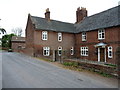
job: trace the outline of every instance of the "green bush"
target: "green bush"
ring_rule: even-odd
[[[115,67],[117,67],[117,65],[113,64],[106,64],[104,65]]]
[[[78,63],[76,62],[64,62],[63,65],[67,66],[71,66],[76,67],[78,66]]]

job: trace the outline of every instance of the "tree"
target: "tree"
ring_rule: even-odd
[[[21,37],[22,35],[22,29],[20,28],[16,28],[12,29],[12,32],[16,35]]]
[[[0,28],[0,35],[1,33],[5,34],[6,32],[6,30],[2,28]]]
[[[2,38],[2,47],[7,48],[11,48],[11,42],[12,36],[15,36],[15,34],[6,34],[8,35],[4,35]]]
[[[0,28],[0,35],[1,33],[5,34],[6,32],[7,31],[3,28]],[[0,20],[1,20],[1,19],[0,18]]]

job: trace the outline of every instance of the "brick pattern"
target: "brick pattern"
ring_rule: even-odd
[[[77,50],[76,54],[76,58],[77,57],[81,59],[86,59],[96,61],[98,60],[98,54],[96,54],[97,48],[94,47],[94,45],[96,45],[98,43],[102,42],[107,44],[106,49],[106,61],[110,63],[114,63],[115,65],[116,61],[116,53],[115,53],[118,46],[118,44],[120,41],[118,38],[118,35],[119,27],[114,27],[110,28],[106,28],[105,31],[105,39],[103,40],[98,40],[98,30],[86,32],[87,34],[87,41],[82,41],[82,33],[76,34],[76,39],[77,37],[76,42],[76,52]],[[85,56],[83,57],[80,55],[81,51],[80,53],[80,47],[81,47],[85,46],[83,47],[87,46],[89,49],[89,56]],[[108,46],[112,46],[113,48],[113,58],[111,59],[108,58],[107,48]]]
[[[21,42],[17,41],[19,42],[12,42],[12,50],[15,51],[19,52],[24,49],[25,49],[26,45],[25,42]]]
[[[44,40],[46,41],[42,40],[42,30],[35,30],[34,35],[34,49],[36,54],[38,55],[39,54],[43,54],[43,47],[50,47],[51,52],[50,53],[51,56],[53,54],[53,50],[58,50],[58,47],[61,46],[63,51],[69,50],[70,52],[71,47],[74,47],[74,34],[66,33],[62,33],[62,40],[60,43],[58,40],[58,32],[49,32],[48,30],[48,40]]]

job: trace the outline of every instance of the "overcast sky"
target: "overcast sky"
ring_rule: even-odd
[[[5,28],[7,31],[7,33],[11,33],[11,29],[18,27],[22,28],[24,32],[26,26],[28,14],[29,13],[33,16],[35,16],[44,17],[45,9],[48,8],[49,8],[51,13],[50,12],[51,19],[57,20],[65,22],[75,23],[76,19],[76,11],[78,7],[85,7],[88,11],[88,16],[95,14],[108,9],[114,7],[118,5],[118,3],[120,0],[0,0],[0,27]],[[23,35],[24,37],[24,34]]]

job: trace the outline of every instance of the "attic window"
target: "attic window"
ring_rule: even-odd
[[[105,39],[105,30],[104,29],[100,29],[99,31],[98,29],[98,39],[100,40]]]
[[[83,32],[82,35],[82,41],[86,41],[87,38],[86,33],[87,32]]]
[[[61,42],[62,40],[62,33],[58,33],[58,41]]]
[[[47,31],[42,31],[42,40],[47,40],[48,39],[48,35]]]

